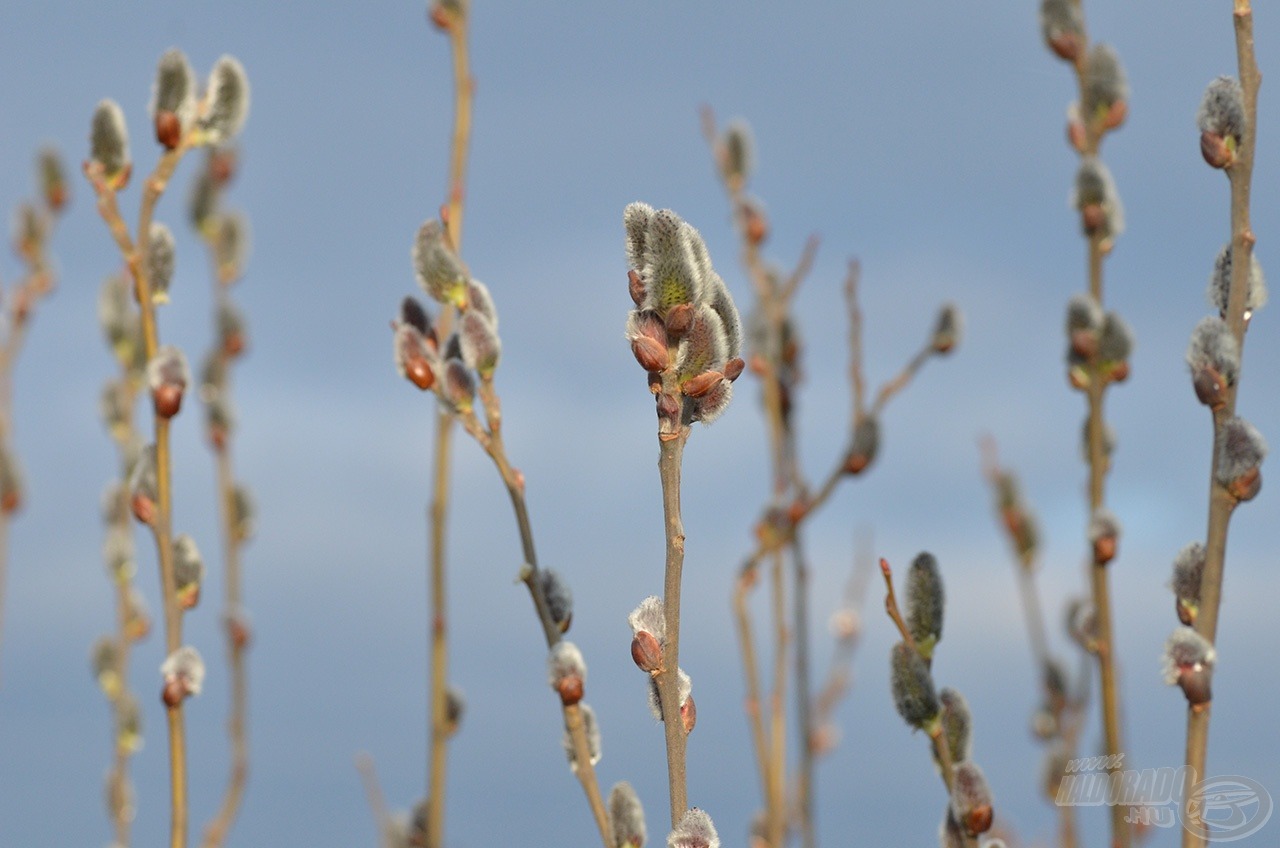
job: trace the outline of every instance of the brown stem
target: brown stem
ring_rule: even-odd
[[[674,830],[688,808],[686,780],[686,733],[681,719],[681,706],[678,690],[681,583],[685,538],[681,517],[680,498],[680,484],[683,450],[689,435],[689,427],[682,427],[674,439],[660,439],[659,472],[663,496],[663,516],[666,541],[666,559],[664,583],[664,608],[666,639],[663,650],[663,669],[656,677],[664,723],[668,768],[671,826]]]
[[[576,705],[565,706],[563,712],[574,750],[575,771],[587,795],[594,819],[602,839],[604,848],[614,848],[611,824],[600,791],[590,754],[590,749],[580,706]]]
[[[355,759],[355,765],[361,776],[367,799],[380,833],[382,848],[390,848],[398,844],[396,825],[387,805],[378,781],[373,759],[366,753],[359,753]]]
[[[231,714],[228,721],[228,733],[231,755],[231,768],[223,799],[214,818],[205,827],[202,844],[206,848],[215,848],[224,842],[239,812],[248,780],[247,707],[247,681],[245,655],[246,645],[232,624],[232,615],[238,615],[242,608],[241,572],[239,550],[241,542],[235,523],[235,489],[229,441],[217,452],[217,471],[224,554],[225,600],[228,657],[231,681]]]
[[[1253,20],[1250,0],[1235,0],[1233,15],[1239,77],[1245,109],[1245,124],[1235,162],[1227,171],[1231,193],[1230,207],[1232,256],[1232,269],[1226,319],[1243,353],[1246,325],[1245,317],[1255,238],[1251,227],[1250,204],[1253,166],[1256,151],[1257,101],[1261,78],[1254,53]],[[1229,523],[1236,501],[1216,482],[1218,446],[1223,424],[1235,415],[1238,383],[1228,389],[1226,407],[1214,413],[1214,451],[1210,477],[1206,554],[1201,583],[1201,598],[1194,625],[1196,631],[1212,643],[1216,641]],[[1193,781],[1205,779],[1211,702],[1197,708],[1187,707],[1186,761]],[[1189,828],[1183,828],[1183,848],[1200,848],[1206,842]],[[1184,798],[1186,822],[1193,821],[1191,805],[1198,799],[1193,792]]]
[[[753,565],[740,571],[735,587],[733,605],[742,660],[746,689],[745,707],[761,784],[761,791],[766,805],[765,816],[767,822],[774,818],[773,804],[775,799],[773,771],[768,753],[768,744],[762,715],[760,678],[749,610],[747,604],[747,593],[756,583],[755,569]]]
[[[148,256],[151,225],[155,208],[180,160],[188,149],[185,142],[164,153],[153,172],[144,184],[137,231],[131,242],[120,214],[114,193],[93,175],[91,166],[86,169],[98,195],[98,207],[121,251],[134,281],[135,295],[140,307],[147,359],[155,357],[158,346],[158,330],[148,276]],[[158,504],[152,530],[156,542],[161,576],[167,654],[171,654],[182,645],[182,618],[176,595],[173,570],[171,532],[171,460],[168,419],[155,416],[155,437]],[[187,834],[187,792],[185,738],[181,704],[167,708],[170,752],[171,848],[185,848]]]
[[[813,848],[816,844],[812,790],[814,778],[814,714],[811,693],[809,658],[808,567],[799,533],[794,536],[791,547],[794,582],[793,596],[793,613],[795,624],[796,660],[796,717],[799,733],[799,767],[797,777],[797,803],[803,848]]]
[[[781,550],[772,555],[772,581],[774,629],[774,675],[770,703],[770,753],[771,769],[774,779],[772,787],[774,797],[771,805],[775,814],[767,823],[770,846],[782,846],[786,840],[787,824],[785,789],[786,785],[786,747],[785,694],[787,674],[787,645],[790,639],[788,631],[785,604],[784,558]]]

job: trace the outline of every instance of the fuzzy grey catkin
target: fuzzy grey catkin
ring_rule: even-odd
[[[221,144],[233,138],[240,132],[248,115],[250,95],[248,79],[244,69],[240,62],[232,56],[224,55],[217,60],[208,81],[203,104],[200,126],[210,144]]]
[[[1068,0],[1043,0],[1040,6],[1040,24],[1042,36],[1047,44],[1062,57],[1062,49],[1057,46],[1065,39],[1072,39],[1078,42],[1083,40],[1084,32],[1084,22],[1079,3]]]
[[[671,308],[680,304],[701,302],[705,283],[700,274],[694,251],[694,239],[702,240],[699,234],[670,209],[655,211],[650,217],[645,239],[645,252],[640,273],[646,289],[643,307],[655,310],[664,317]]]
[[[1186,601],[1198,605],[1200,600],[1202,576],[1206,557],[1205,546],[1199,542],[1191,542],[1182,548],[1176,556],[1173,563],[1173,574],[1171,586],[1177,598],[1181,601]]]
[[[1116,515],[1110,510],[1104,507],[1099,507],[1093,511],[1090,519],[1087,534],[1088,539],[1091,543],[1095,543],[1102,539],[1118,537],[1121,532],[1121,524]]]
[[[116,101],[109,99],[104,99],[97,105],[92,118],[90,140],[90,160],[101,167],[103,175],[109,179],[121,174],[130,164],[127,128],[122,110]]]
[[[172,539],[173,559],[173,570],[176,590],[180,593],[193,587],[198,589],[205,575],[205,568],[202,557],[194,540],[189,534],[180,534]]]
[[[1114,180],[1108,168],[1096,157],[1090,156],[1083,159],[1077,173],[1071,198],[1072,206],[1083,213],[1088,206],[1097,206],[1102,209],[1103,215],[1097,234],[1107,239],[1119,236],[1124,231],[1124,220],[1123,207]]]
[[[176,250],[174,237],[169,227],[161,222],[152,222],[147,257],[148,281],[153,303],[159,304],[168,302],[170,285],[174,274],[176,261]]]
[[[154,120],[160,112],[169,112],[176,116],[184,133],[190,127],[195,115],[196,105],[196,81],[194,72],[186,56],[180,49],[172,48],[162,55],[158,63],[149,106],[149,114]]]
[[[943,730],[953,762],[960,762],[971,758],[972,715],[967,701],[959,691],[950,687],[943,687],[938,694],[942,709],[941,718]]]
[[[1216,480],[1225,486],[1258,467],[1265,457],[1268,450],[1267,444],[1258,430],[1251,424],[1242,418],[1237,416],[1224,423],[1221,428],[1217,449]]]
[[[667,839],[667,848],[720,848],[720,840],[711,817],[699,808],[694,807],[686,811]]]
[[[914,560],[908,570],[905,583],[906,622],[908,630],[924,657],[931,657],[935,644],[941,640],[945,607],[945,589],[936,558],[928,552],[922,552]]]
[[[167,683],[171,681],[180,681],[185,692],[191,695],[197,695],[201,692],[205,675],[205,666],[199,652],[190,645],[181,647],[167,656],[160,668],[161,675]]]
[[[540,569],[539,574],[539,580],[551,619],[563,633],[567,630],[572,619],[573,611],[573,596],[570,586],[556,571],[549,569]]]
[[[1197,375],[1202,369],[1211,368],[1225,381],[1227,386],[1235,384],[1240,365],[1240,351],[1239,346],[1225,321],[1218,316],[1207,316],[1199,322],[1193,331],[1185,356],[1186,361],[1193,375]]]
[[[621,781],[612,787],[608,799],[609,820],[615,848],[643,848],[647,840],[647,833],[643,808],[638,796],[631,784],[626,781]]]
[[[1233,248],[1229,242],[1219,252],[1215,260],[1214,267],[1206,293],[1210,305],[1218,309],[1222,317],[1226,317],[1230,290],[1233,260]],[[1255,311],[1267,304],[1268,296],[1265,279],[1261,265],[1255,253],[1251,253],[1251,266],[1247,281],[1245,313],[1246,319]]]
[[[896,710],[905,722],[913,728],[921,729],[938,719],[940,708],[930,672],[924,661],[917,652],[904,642],[898,642],[891,651],[891,688]]]
[[[1131,354],[1134,346],[1134,338],[1133,331],[1125,320],[1117,312],[1108,312],[1105,317],[1101,331],[1098,351],[1100,359],[1104,362],[1118,363],[1127,361]]]
[[[501,354],[501,341],[491,322],[479,311],[468,309],[462,315],[459,321],[458,336],[461,348],[463,362],[482,376],[492,375],[500,360]]]
[[[641,269],[645,263],[647,233],[650,221],[655,211],[651,206],[642,202],[633,202],[624,208],[623,220],[626,237],[625,243],[628,267],[635,270]]]
[[[1235,78],[1228,76],[1220,76],[1209,83],[1204,93],[1197,111],[1196,120],[1197,127],[1203,132],[1231,138],[1238,144],[1247,127],[1247,120],[1240,83]]]
[[[1107,44],[1096,44],[1089,51],[1086,61],[1083,97],[1084,101],[1084,117],[1091,120],[1098,111],[1110,108],[1114,103],[1128,101],[1129,92],[1126,76],[1116,51]]]
[[[952,351],[959,342],[963,333],[963,315],[957,306],[953,304],[946,304],[940,309],[933,328],[930,340],[930,344],[935,354],[944,355]]]
[[[720,147],[722,158],[721,165],[725,179],[744,183],[750,176],[754,168],[755,160],[753,135],[749,124],[743,119],[734,119],[725,128],[721,136]]]
[[[662,600],[656,596],[648,596],[628,616],[628,623],[632,630],[633,635],[642,631],[650,633],[660,643],[664,643],[666,634],[665,621],[665,612]]]
[[[1176,685],[1183,670],[1197,671],[1207,668],[1212,668],[1216,661],[1216,652],[1212,644],[1203,636],[1190,627],[1180,626],[1167,639],[1162,660],[1162,677],[1167,685]]]
[[[416,234],[412,251],[412,260],[417,282],[426,294],[441,303],[458,303],[465,291],[469,275],[463,263],[449,244],[442,224],[436,220],[428,220],[421,225]]]
[[[602,738],[594,710],[587,703],[579,703],[576,708],[579,709],[587,744],[588,758],[593,767],[602,757]],[[573,743],[572,735],[566,726],[563,738],[563,745],[572,771],[576,774],[579,767]]]

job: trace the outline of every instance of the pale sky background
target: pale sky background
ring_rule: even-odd
[[[714,262],[745,310],[750,299],[728,213],[695,113],[701,102],[754,125],[759,165],[754,184],[775,225],[766,253],[789,267],[810,232],[823,235],[822,253],[797,303],[808,373],[798,412],[806,472],[819,479],[844,443],[849,409],[841,279],[848,255],[863,261],[868,379],[878,386],[915,350],[945,300],[966,311],[967,335],[951,359],[932,362],[886,414],[883,452],[872,474],[844,486],[811,525],[815,666],[824,668],[831,647],[823,626],[850,568],[856,527],[873,527],[877,552],[903,568],[923,548],[939,556],[951,601],[936,676],[966,693],[976,715],[975,755],[994,786],[999,817],[1029,840],[1051,836],[1054,810],[1039,797],[1040,748],[1025,729],[1038,692],[1005,542],[995,524],[975,444],[993,432],[1040,516],[1046,545],[1043,590],[1056,633],[1062,599],[1083,587],[1084,470],[1077,449],[1085,402],[1064,381],[1062,306],[1083,285],[1084,245],[1066,199],[1076,160],[1062,136],[1074,79],[1041,45],[1034,2],[965,4],[573,2],[474,2],[473,65],[478,85],[464,255],[497,299],[506,354],[498,376],[510,453],[525,473],[540,557],[570,579],[577,601],[572,635],[592,666],[587,693],[605,732],[600,781],[631,780],[648,808],[653,845],[663,843],[666,800],[663,741],[627,652],[626,612],[661,585],[663,543],[652,400],[621,335],[627,300],[620,211],[633,199],[674,209],[704,232]],[[115,459],[96,412],[100,383],[114,372],[94,320],[98,285],[120,262],[79,172],[94,104],[110,95],[126,110],[139,176],[156,162],[145,114],[156,59],[180,45],[202,75],[224,51],[242,59],[254,91],[239,179],[226,199],[253,221],[253,254],[236,296],[249,314],[252,348],[235,375],[241,422],[235,460],[260,501],[259,535],[246,551],[246,594],[257,632],[251,663],[252,780],[231,845],[373,845],[377,836],[351,758],[370,751],[392,804],[406,809],[423,793],[425,765],[425,528],[432,404],[393,373],[387,320],[414,286],[408,256],[414,230],[443,201],[452,105],[448,44],[413,3],[50,3],[8,4],[0,23],[0,205],[11,208],[32,191],[29,162],[41,142],[56,142],[73,168],[73,203],[53,242],[61,286],[39,311],[16,374],[16,441],[30,486],[26,508],[13,526],[0,662],[0,846],[105,845],[110,835],[101,796],[111,747],[107,708],[88,671],[88,649],[113,621],[97,505]],[[1130,226],[1107,264],[1108,299],[1138,335],[1131,380],[1108,395],[1108,418],[1120,438],[1109,498],[1126,529],[1113,570],[1129,764],[1177,766],[1183,753],[1184,697],[1160,683],[1157,657],[1176,621],[1167,585],[1172,555],[1204,532],[1210,419],[1192,394],[1182,356],[1215,255],[1228,236],[1226,179],[1201,163],[1193,117],[1205,84],[1236,69],[1229,3],[1107,4],[1086,2],[1092,34],[1119,49],[1133,90],[1129,123],[1104,145]],[[520,551],[506,496],[488,460],[466,439],[458,441],[451,537],[452,678],[468,695],[468,712],[451,754],[447,844],[593,845],[598,837],[561,750],[559,709],[544,680],[542,642],[524,588],[513,584]],[[688,546],[682,662],[693,677],[700,719],[689,748],[691,802],[710,811],[726,845],[740,845],[760,797],[751,761],[728,593],[768,487],[758,392],[747,377],[723,420],[694,434],[686,454],[684,500]],[[932,845],[945,800],[921,735],[911,735],[890,706],[886,659],[895,634],[872,593],[853,691],[838,713],[844,741],[818,768],[820,843]],[[1280,795],[1274,614],[1277,501],[1270,484],[1232,522],[1209,772],[1249,776]],[[225,783],[227,695],[217,571],[187,630],[210,664],[206,692],[188,705],[193,835],[213,811]],[[198,358],[212,331],[206,262],[181,213],[195,163],[186,162],[158,212],[179,234],[179,268],[160,333]],[[134,762],[139,798],[136,844],[159,845],[169,826],[157,632],[137,650],[131,682],[145,707],[146,746]],[[176,420],[176,521],[217,565],[213,472],[197,413]],[[1239,408],[1269,438],[1280,439],[1273,310],[1261,310],[1251,326]],[[1275,262],[1280,88],[1262,87],[1253,219],[1263,263]],[[1271,81],[1280,30],[1265,5],[1256,24],[1260,64]],[[141,589],[159,610],[150,540],[139,533]],[[1102,844],[1103,813],[1083,815],[1090,844]],[[141,179],[121,199],[133,218]],[[1247,844],[1274,842],[1275,821]]]

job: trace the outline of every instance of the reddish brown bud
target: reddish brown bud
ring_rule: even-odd
[[[571,706],[580,702],[584,694],[584,684],[582,678],[577,675],[567,675],[559,680],[555,688],[559,695],[564,706]]]
[[[239,618],[229,618],[226,624],[229,639],[236,650],[243,650],[248,647],[251,641],[251,629],[247,622]]]
[[[744,232],[749,243],[755,246],[761,245],[768,236],[769,228],[768,221],[761,211],[751,206],[747,206],[744,210]]]
[[[802,499],[797,499],[787,508],[787,516],[792,525],[799,523],[808,511],[808,504]]]
[[[244,352],[246,345],[243,333],[238,332],[234,332],[226,335],[223,341],[223,349],[225,354],[229,357],[236,357]]]
[[[132,512],[138,521],[145,524],[152,524],[155,517],[156,505],[152,499],[141,493],[135,493],[132,498],[131,503]]]
[[[1047,44],[1054,54],[1066,61],[1074,63],[1080,55],[1081,43],[1080,34],[1075,32],[1061,32],[1047,40]]]
[[[426,359],[421,357],[414,357],[405,361],[405,373],[407,378],[421,390],[429,390],[435,382],[435,375]]]
[[[651,337],[641,335],[636,337],[631,344],[632,351],[638,363],[648,372],[660,372],[669,368],[670,360],[667,348]]]
[[[15,513],[21,504],[21,495],[16,489],[12,489],[4,493],[0,501],[0,511],[7,515]]]
[[[1092,203],[1084,206],[1081,210],[1082,222],[1086,233],[1091,235],[1097,232],[1106,225],[1107,217],[1106,211],[1102,205],[1097,203]]]
[[[709,370],[686,380],[681,386],[682,393],[691,397],[701,397],[716,388],[724,380],[724,375],[717,371]]]
[[[152,393],[154,410],[157,417],[167,419],[177,415],[180,410],[185,387],[179,384],[166,383],[157,387]]]
[[[189,610],[194,608],[198,605],[200,596],[200,586],[197,584],[191,584],[176,593],[176,599],[180,608],[184,610]]]
[[[1230,494],[1240,501],[1248,501],[1252,499],[1259,493],[1262,481],[1259,467],[1255,466],[1233,480],[1227,485],[1227,489]]]
[[[1095,563],[1100,564],[1105,564],[1111,561],[1115,557],[1117,549],[1117,539],[1113,536],[1105,536],[1096,540],[1093,544],[1093,554]]]
[[[1211,132],[1203,132],[1201,136],[1201,150],[1204,160],[1212,167],[1220,169],[1229,167],[1234,163],[1236,156],[1234,147],[1227,144],[1226,140],[1222,135]]]
[[[1104,122],[1104,127],[1108,130],[1115,129],[1122,125],[1127,116],[1128,109],[1126,100],[1117,100],[1111,104],[1105,115]]]
[[[234,176],[238,162],[235,150],[228,147],[215,149],[211,154],[208,163],[209,173],[215,184],[220,187],[226,185]]]
[[[1092,359],[1097,353],[1099,345],[1099,338],[1096,331],[1089,329],[1075,329],[1070,334],[1070,344],[1072,353],[1084,360]]]
[[[662,378],[660,372],[648,372],[648,386],[652,394],[658,395],[662,389]]]
[[[1070,384],[1074,389],[1083,390],[1087,388],[1091,381],[1089,374],[1082,366],[1076,366],[1069,369],[1068,378]]]
[[[657,638],[650,632],[642,630],[636,633],[631,644],[631,656],[638,668],[650,674],[656,674],[662,670],[662,648]]]
[[[682,722],[686,735],[692,732],[696,724],[697,717],[696,704],[691,694],[681,706],[680,710]]]
[[[679,415],[680,409],[680,403],[675,397],[665,394],[660,394],[657,399],[657,409],[659,417],[674,418]]]
[[[634,270],[628,270],[628,288],[630,297],[637,306],[641,305],[645,296],[645,288],[644,283],[638,272]]]
[[[1108,377],[1114,382],[1122,382],[1126,380],[1130,373],[1130,366],[1127,360],[1113,364],[1108,373]]]
[[[186,688],[180,679],[170,679],[165,682],[162,691],[162,700],[166,707],[172,708],[176,707],[182,703],[186,696]]]
[[[1195,621],[1198,610],[1197,606],[1193,603],[1183,598],[1175,597],[1175,610],[1180,623],[1189,627],[1194,626]]]
[[[752,373],[762,377],[767,371],[767,362],[764,357],[758,354],[753,354],[750,358],[749,366]]]
[[[1221,409],[1226,403],[1227,395],[1225,382],[1220,373],[1213,366],[1205,365],[1195,375],[1193,381],[1193,387],[1199,401],[1213,410]]]
[[[450,16],[442,6],[438,4],[434,4],[429,10],[428,15],[429,20],[437,29],[447,32],[451,26]]]
[[[727,362],[723,372],[724,378],[733,383],[741,374],[745,367],[745,363],[743,359],[739,357],[735,357]]]
[[[1066,132],[1067,139],[1072,148],[1079,153],[1083,154],[1086,149],[1086,129],[1083,123],[1077,119],[1068,120]]]
[[[171,111],[165,110],[158,110],[155,115],[154,125],[156,138],[159,143],[169,150],[177,148],[181,141],[182,129],[178,115]]]
[[[691,304],[684,303],[676,305],[669,310],[665,319],[666,328],[669,334],[674,337],[679,337],[685,334],[692,324],[694,311]]]

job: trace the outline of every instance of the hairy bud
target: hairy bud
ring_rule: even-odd
[[[1040,7],[1040,22],[1042,34],[1046,44],[1056,56],[1072,63],[1078,58],[1085,39],[1083,17],[1078,3],[1071,0],[1042,0]]]
[[[1086,60],[1083,99],[1083,114],[1087,121],[1102,119],[1108,129],[1119,126],[1125,116],[1125,107],[1129,94],[1126,77],[1117,54],[1109,45],[1097,44],[1090,49]]]
[[[1091,156],[1084,158],[1076,175],[1071,203],[1081,214],[1083,232],[1087,236],[1101,238],[1105,249],[1109,249],[1110,244],[1124,229],[1123,207],[1110,172],[1102,162],[1095,157]]]
[[[473,407],[475,392],[475,383],[471,372],[459,358],[450,358],[445,361],[441,396],[449,408],[456,412],[463,413],[469,412]]]
[[[1090,600],[1080,597],[1072,599],[1068,604],[1066,612],[1066,626],[1069,636],[1086,652],[1095,653],[1098,646],[1097,619],[1095,608]]]
[[[169,301],[168,293],[175,269],[176,254],[174,237],[168,226],[159,222],[152,222],[147,254],[148,281],[153,304],[163,304]]]
[[[705,283],[695,253],[695,242],[701,243],[701,236],[674,212],[665,209],[654,212],[651,216],[645,238],[645,253],[639,270],[646,289],[644,307],[658,311],[664,318],[670,309],[680,304],[701,302]]]
[[[567,632],[571,625],[573,613],[573,594],[568,584],[556,571],[549,569],[541,569],[538,577],[551,619],[561,633]]]
[[[199,652],[193,647],[184,645],[169,655],[162,664],[160,669],[164,684],[162,698],[167,707],[176,707],[186,698],[200,693],[205,675],[205,667]]]
[[[243,126],[248,114],[250,94],[247,76],[241,63],[232,56],[224,55],[218,59],[211,72],[200,108],[199,126],[205,142],[209,144],[221,144],[235,137]]]
[[[647,204],[640,202],[634,202],[625,207],[623,217],[626,240],[625,244],[628,267],[638,272],[645,264],[647,233],[650,222],[655,210]]]
[[[891,686],[895,707],[905,722],[913,728],[921,729],[938,721],[940,708],[930,672],[924,661],[916,651],[904,642],[899,642],[893,648],[891,654]]]
[[[95,642],[91,655],[91,665],[93,674],[100,688],[109,700],[115,700],[122,690],[124,682],[120,673],[122,656],[118,642],[111,637],[103,636]]]
[[[971,752],[972,715],[966,699],[958,690],[948,687],[943,687],[938,694],[942,710],[941,719],[944,736],[953,762],[969,760]]]
[[[1217,443],[1216,480],[1236,498],[1241,501],[1251,500],[1261,488],[1260,465],[1268,450],[1265,440],[1254,426],[1238,416],[1225,422],[1220,429]]]
[[[876,418],[868,416],[859,420],[855,425],[850,446],[843,469],[845,473],[856,475],[862,472],[873,462],[877,455],[879,446],[879,424]]]
[[[191,374],[184,354],[176,346],[166,345],[159,348],[155,356],[147,364],[147,378],[153,401],[155,413],[158,417],[168,419],[178,414],[186,387],[191,381]]]
[[[1200,601],[1202,577],[1206,556],[1205,546],[1199,542],[1192,542],[1182,548],[1176,556],[1173,563],[1173,575],[1171,584],[1176,600],[1176,611],[1182,624],[1189,626],[1194,625]]]
[[[164,52],[159,61],[153,86],[149,112],[154,124],[157,141],[169,150],[176,148],[192,124],[196,111],[196,82],[194,72],[185,54],[176,47]]]
[[[122,110],[114,100],[104,98],[97,106],[92,118],[90,141],[90,164],[99,170],[108,187],[119,190],[127,183],[131,166],[126,125]]]
[[[926,660],[931,657],[936,643],[941,639],[945,605],[945,591],[938,564],[934,556],[923,551],[914,560],[908,570],[906,578],[906,621],[907,627],[921,654]]]
[[[428,220],[420,227],[416,235],[412,252],[412,259],[418,284],[426,294],[441,303],[451,303],[457,306],[465,305],[469,275],[461,260],[448,242],[443,226],[438,220]]]
[[[931,337],[931,348],[935,354],[944,355],[950,353],[961,338],[963,326],[963,316],[958,307],[953,304],[946,304],[939,311]]]
[[[129,485],[132,511],[137,520],[145,524],[151,524],[154,520],[158,495],[155,444],[146,446],[134,464],[129,476]]]
[[[589,761],[592,766],[599,762],[601,755],[601,734],[594,711],[587,703],[579,703],[578,707],[586,738]],[[563,738],[563,745],[572,771],[576,774],[578,770],[578,763],[571,732],[566,728]]]
[[[193,538],[187,534],[181,534],[172,539],[173,559],[173,568],[176,596],[179,606],[183,609],[195,608],[199,601],[201,585],[205,575],[205,568],[202,558]]]
[[[568,641],[560,641],[553,646],[548,656],[548,677],[550,686],[559,693],[563,704],[567,706],[578,703],[583,696],[587,670],[584,658],[576,645]]]
[[[628,782],[622,781],[613,786],[608,797],[609,820],[615,848],[643,848],[647,840],[647,833],[642,805],[636,792]]]
[[[1098,564],[1105,564],[1109,562],[1115,557],[1121,528],[1118,518],[1109,510],[1104,507],[1099,507],[1093,512],[1088,527],[1088,537],[1093,549],[1094,562]]]
[[[643,600],[639,606],[629,614],[628,621],[633,633],[631,650],[633,661],[643,671],[654,674],[662,670],[662,652],[665,641],[665,614],[662,600],[654,595]]]
[[[66,173],[62,158],[58,150],[50,146],[41,147],[37,155],[36,170],[40,194],[49,210],[56,214],[64,208],[68,200],[69,191],[66,178]]]
[[[1200,402],[1216,410],[1226,405],[1228,389],[1235,384],[1240,366],[1240,351],[1238,343],[1224,320],[1216,316],[1207,316],[1194,329],[1186,354],[1186,360],[1192,376],[1193,387]]]
[[[956,819],[965,833],[970,837],[974,837],[989,830],[993,822],[992,794],[982,771],[976,763],[967,761],[954,764],[951,805]]]
[[[1237,151],[1247,126],[1247,119],[1240,82],[1229,76],[1220,76],[1211,82],[1206,89],[1196,115],[1196,123],[1201,132],[1201,151],[1206,162],[1214,168],[1226,168],[1234,164]]]
[[[1216,651],[1210,642],[1190,627],[1183,626],[1176,629],[1167,640],[1162,662],[1162,672],[1165,683],[1169,685],[1178,685],[1183,691],[1194,710],[1211,701],[1211,673],[1216,660]]]
[[[656,675],[650,678],[649,701],[650,711],[656,720],[661,722],[665,721]],[[678,669],[677,686],[677,695],[683,714],[686,703],[691,702],[691,694],[692,684],[690,676],[681,669]]]
[[[458,333],[463,361],[469,367],[474,369],[483,377],[491,376],[496,368],[501,357],[501,342],[495,327],[482,312],[469,308],[460,316]]]
[[[750,126],[745,120],[735,119],[726,126],[717,144],[717,156],[724,180],[732,186],[741,187],[750,176],[754,166],[754,142]]]
[[[1218,309],[1221,317],[1226,318],[1231,284],[1233,248],[1229,243],[1221,249],[1217,256],[1206,294],[1210,305]],[[1247,282],[1246,302],[1244,316],[1246,323],[1251,317],[1253,312],[1265,305],[1268,299],[1268,294],[1262,268],[1255,254],[1251,252],[1251,264]]]
[[[250,228],[247,218],[240,212],[226,212],[215,216],[210,223],[211,231],[210,241],[220,280],[225,284],[233,282],[243,275],[244,268],[249,250],[250,236]]]
[[[667,837],[667,848],[719,848],[720,841],[712,820],[708,814],[695,807],[686,811],[677,825]]]

